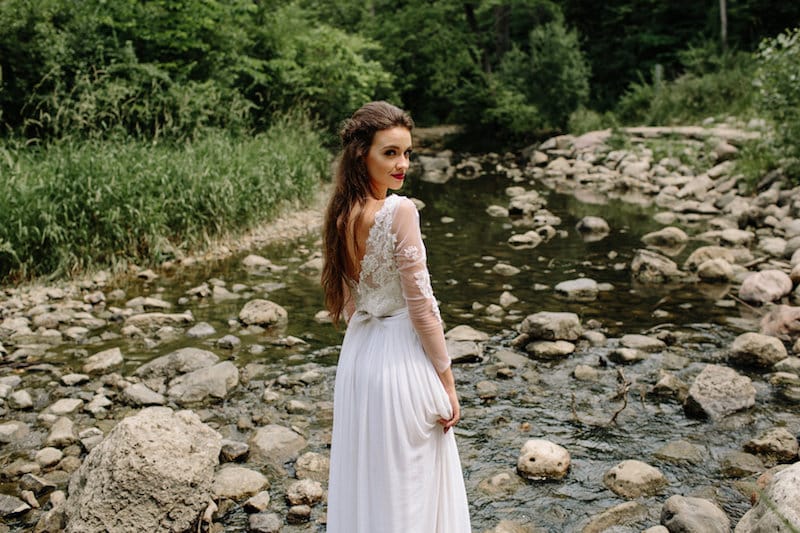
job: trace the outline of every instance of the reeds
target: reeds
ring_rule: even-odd
[[[241,230],[274,217],[283,202],[308,198],[326,171],[330,155],[322,146],[320,131],[308,121],[297,117],[280,120],[265,133],[253,136],[235,136],[222,131],[208,130],[196,139],[179,145],[157,145],[124,137],[117,140],[65,140],[38,147],[8,141],[0,147],[0,281],[6,282],[45,275],[55,277],[127,262],[150,266],[174,255],[177,250],[197,249],[215,235]]]

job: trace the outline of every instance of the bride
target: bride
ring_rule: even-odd
[[[340,135],[343,147],[335,177],[335,190],[329,203],[324,224],[324,264],[322,280],[326,303],[334,322],[348,321],[336,373],[327,523],[327,533],[467,533],[471,531],[463,477],[452,427],[460,420],[460,409],[437,303],[433,295],[415,204],[405,197],[386,193],[402,187],[410,163],[412,121],[405,112],[386,102],[369,102],[346,121]]]

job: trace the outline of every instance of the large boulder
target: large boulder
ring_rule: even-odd
[[[528,316],[524,319],[520,327],[521,332],[529,335],[531,339],[554,340],[564,340],[573,341],[578,339],[582,333],[582,329],[578,315],[574,313],[562,312],[540,312]]]
[[[775,337],[752,332],[748,332],[739,336],[735,339],[731,348],[731,359],[738,363],[743,365],[763,367],[770,367],[788,356],[787,350],[781,341]]]
[[[745,514],[736,526],[735,533],[768,533],[792,531],[787,527],[787,523],[792,525],[796,529],[800,528],[800,463],[796,463],[775,474],[772,479],[759,497],[758,502],[752,509]]]
[[[739,291],[739,297],[746,302],[761,304],[778,300],[791,292],[793,286],[790,277],[784,272],[780,270],[765,270],[749,274],[743,281]]]
[[[684,408],[687,414],[715,419],[721,418],[731,413],[751,407],[755,404],[755,388],[749,378],[741,375],[731,368],[717,365],[709,364],[703,370],[695,379],[689,390],[689,394],[684,403]]]
[[[67,533],[151,531],[182,533],[191,529],[209,502],[213,477],[221,446],[221,436],[201,422],[197,415],[189,411],[174,412],[167,407],[151,407],[120,421],[102,442],[93,449],[71,479],[66,507]]]
[[[684,268],[688,270],[696,270],[702,264],[708,261],[719,259],[723,260],[729,264],[734,264],[736,261],[736,257],[733,251],[729,248],[718,246],[702,246],[691,253],[684,263]]]
[[[730,520],[722,509],[712,502],[701,498],[689,497],[678,495],[672,495],[663,505],[661,516],[661,522],[670,532],[715,533],[730,533]]]

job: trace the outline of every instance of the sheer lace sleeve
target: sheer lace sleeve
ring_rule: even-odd
[[[346,283],[344,285],[344,305],[343,312],[345,323],[349,323],[350,318],[352,317],[355,312],[355,300],[353,296],[354,288],[350,284]]]
[[[429,274],[426,263],[426,254],[420,233],[419,216],[415,206],[409,199],[403,199],[396,208],[392,226],[392,231],[396,237],[394,254],[401,281],[403,295],[406,301],[412,323],[422,343],[424,350],[438,372],[446,370],[450,365],[450,358],[447,351],[439,309],[431,287]]]

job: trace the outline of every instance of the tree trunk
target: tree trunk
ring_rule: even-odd
[[[727,15],[726,0],[719,0],[720,16],[720,23],[721,27],[720,31],[722,51],[724,52],[727,51]]]

